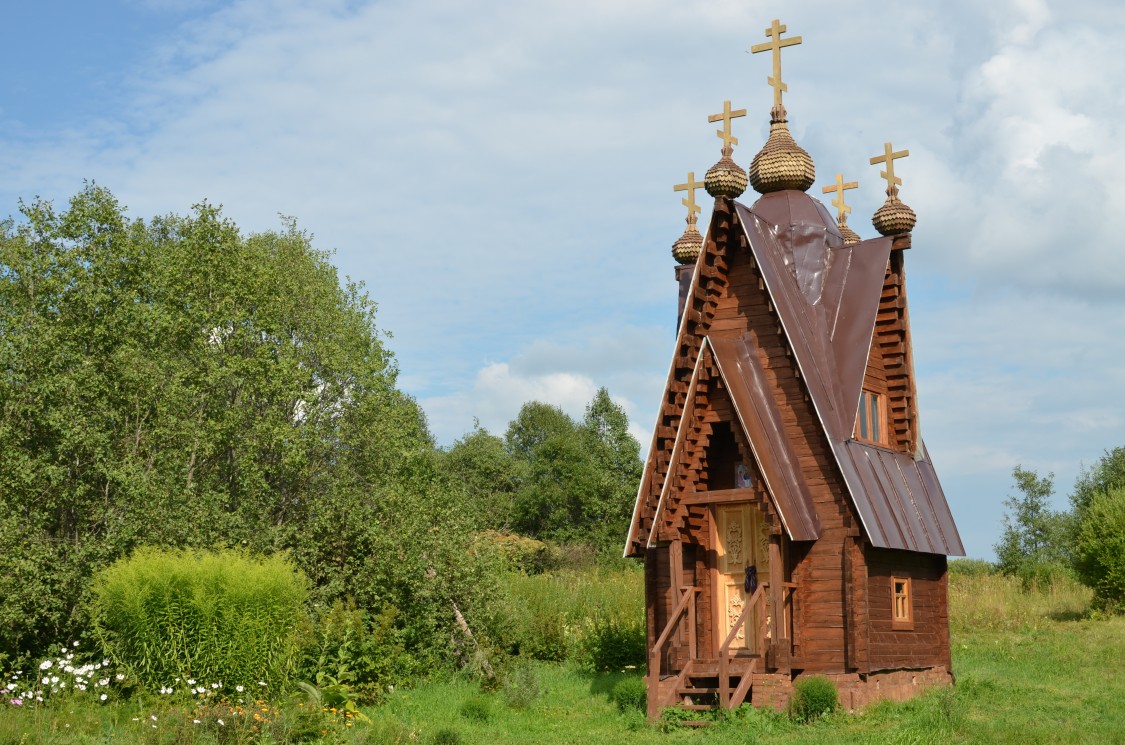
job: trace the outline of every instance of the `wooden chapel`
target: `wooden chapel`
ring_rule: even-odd
[[[946,556],[965,554],[957,529],[919,430],[905,279],[905,257],[916,215],[899,198],[893,161],[908,154],[887,145],[870,163],[884,166],[888,198],[872,219],[881,236],[863,241],[848,225],[844,191],[857,185],[840,177],[823,191],[835,194],[836,219],[806,191],[814,184],[814,161],[791,137],[782,100],[780,50],[801,41],[775,20],[753,52],[772,51],[774,99],[768,141],[744,172],[732,159],[731,120],[747,113],[725,109],[708,120],[722,123],[723,156],[699,184],[690,173],[685,184],[688,227],[673,247],[681,292],[678,337],[625,547],[625,555],[644,559],[647,614],[649,715],[655,717],[667,706],[787,705],[793,681],[803,675],[825,675],[836,682],[844,707],[855,708],[882,697],[906,698],[930,685],[951,683]],[[705,240],[696,227],[695,190],[702,185],[716,200]],[[749,182],[762,196],[749,207],[737,201]]]

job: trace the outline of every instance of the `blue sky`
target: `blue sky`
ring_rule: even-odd
[[[874,234],[868,218],[883,199],[878,169],[867,164],[888,139],[912,154],[895,166],[919,221],[907,262],[922,428],[971,556],[991,556],[1015,464],[1057,474],[1061,504],[1080,467],[1125,440],[1125,250],[1113,217],[1125,199],[1125,56],[1125,9],[1105,2],[1018,0],[854,4],[737,0],[527,0],[241,1],[125,0],[91,3],[42,1],[6,8],[0,83],[0,214],[16,213],[18,199],[39,195],[62,203],[89,178],[111,188],[136,217],[185,211],[206,197],[249,232],[278,227],[278,214],[294,215],[347,274],[368,284],[401,365],[401,385],[422,403],[438,440],[447,445],[479,422],[500,432],[526,399],[549,400],[577,415],[601,384],[628,410],[637,436],[647,445],[673,342],[675,295],[670,247],[683,228],[683,211],[671,187],[717,160],[720,144],[706,118],[728,99],[751,114],[735,122],[736,159],[745,166],[766,138],[770,101],[768,58],[744,53],[776,16],[805,41],[785,57],[786,102],[795,136],[818,164],[816,193],[839,172],[858,182],[850,225],[866,238]]]

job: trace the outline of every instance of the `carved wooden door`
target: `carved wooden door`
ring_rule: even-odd
[[[751,595],[745,589],[747,567],[755,567],[759,584],[767,581],[769,574],[768,532],[758,509],[749,503],[716,506],[717,591],[720,643],[725,639],[740,616]],[[731,643],[731,650],[746,650],[759,654],[758,634],[753,630],[760,628],[764,606],[747,617]]]

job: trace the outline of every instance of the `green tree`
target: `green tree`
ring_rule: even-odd
[[[358,284],[340,281],[333,266],[291,219],[279,231],[245,236],[213,206],[203,202],[189,215],[130,220],[109,191],[90,184],[61,213],[42,200],[21,206],[22,220],[6,222],[0,235],[0,575],[0,653],[33,652],[76,632],[79,601],[90,574],[140,545],[238,547],[265,554],[287,549],[315,584],[319,602],[351,595],[368,609],[396,605],[415,648],[440,658],[454,601],[470,618],[488,583],[466,552],[469,524],[443,497],[432,441],[421,409],[396,387],[397,367],[375,324],[375,305]]]
[[[999,543],[995,545],[1000,571],[1030,579],[1069,564],[1066,546],[1068,527],[1068,515],[1050,510],[1049,501],[1054,492],[1053,473],[1041,478],[1036,472],[1017,466],[1012,471],[1020,496],[1010,496],[1004,503],[1012,512],[1004,516],[1004,529]]]
[[[452,489],[459,489],[464,493],[468,509],[479,519],[481,528],[508,532],[513,526],[515,497],[522,475],[520,464],[506,448],[504,440],[490,433],[476,422],[472,431],[454,443],[441,459],[441,468]]]
[[[578,424],[559,408],[540,402],[527,402],[509,426],[505,440],[508,450],[521,465],[523,472],[515,497],[514,524],[518,530],[534,537],[562,542],[585,542],[610,551],[620,542],[626,529],[640,473],[639,446],[628,432],[628,420],[623,410],[613,402],[602,387],[588,406],[583,422]]]
[[[1077,517],[1082,515],[1097,495],[1106,494],[1112,489],[1125,486],[1125,446],[1106,451],[1093,467],[1082,470],[1077,479],[1070,499]]]
[[[1125,610],[1125,487],[1114,487],[1105,492],[1096,493],[1086,505],[1076,532],[1077,536],[1074,553],[1076,574],[1082,582],[1093,589],[1095,605],[1105,610],[1121,612]]]

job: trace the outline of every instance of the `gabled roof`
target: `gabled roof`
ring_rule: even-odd
[[[810,493],[801,472],[797,457],[784,433],[784,425],[776,402],[768,392],[768,384],[756,354],[744,339],[736,341],[720,337],[705,337],[689,385],[687,399],[670,456],[670,469],[678,468],[688,429],[692,426],[693,392],[709,355],[713,358],[715,368],[722,379],[764,482],[766,490],[788,535],[794,540],[814,540],[820,536],[821,525]],[[672,478],[666,478],[653,518],[654,523],[660,524],[662,512],[671,498]],[[649,535],[647,545],[652,546],[656,536],[653,530]]]
[[[920,440],[915,453],[901,453],[851,440],[891,246],[891,238],[879,238],[846,246],[825,207],[801,191],[781,191],[762,196],[752,207],[717,199],[707,242],[695,270],[677,344],[679,361],[673,363],[635,507],[626,555],[649,543],[658,505],[651,499],[653,479],[662,480],[661,467],[670,466],[675,440],[661,423],[683,412],[675,409],[688,381],[676,379],[698,365],[700,350],[710,345],[739,419],[787,532],[793,540],[812,540],[821,528],[777,412],[777,405],[763,379],[748,338],[707,338],[708,307],[722,281],[714,281],[725,269],[724,250],[715,239],[723,230],[740,231],[745,237],[867,537],[873,546],[961,556],[964,550],[929,456]],[[686,417],[680,417],[675,426],[682,429]],[[660,505],[666,501],[662,487]]]

